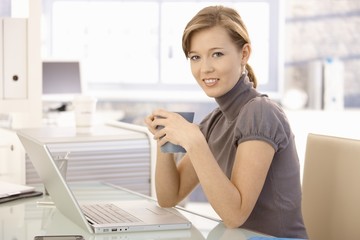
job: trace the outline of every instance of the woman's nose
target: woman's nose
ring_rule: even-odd
[[[211,61],[209,60],[203,60],[201,67],[201,71],[205,73],[214,71],[214,68]]]

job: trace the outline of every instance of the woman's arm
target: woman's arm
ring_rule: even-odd
[[[174,153],[163,153],[160,148],[165,141],[158,141],[157,148],[157,158],[155,172],[155,182],[157,198],[159,205],[163,207],[173,207],[185,198],[195,187],[199,182],[195,172],[189,158],[186,154],[177,164],[174,158]],[[153,134],[155,139],[159,139],[159,135],[157,125],[162,125],[155,121],[157,115],[152,114],[145,118],[145,122],[148,127],[149,131]]]
[[[173,207],[185,198],[194,188],[199,182],[188,156],[186,154],[181,160],[177,166],[173,158],[173,154],[169,153],[161,153],[159,145],[158,150],[158,156],[156,165],[155,176],[155,181],[157,198],[160,206],[165,207]]]
[[[266,177],[268,171],[275,152],[271,145],[263,141],[254,140],[241,143],[237,148],[236,157],[233,167],[231,179],[229,180],[218,165],[204,139],[199,139],[187,147],[187,151],[198,177],[202,187],[210,203],[214,209],[228,227],[239,227],[246,221],[253,209],[263,187]]]
[[[164,117],[153,119],[150,124],[153,128],[159,125],[165,126],[162,129],[154,132],[154,138],[158,140],[159,147],[168,141],[180,145],[186,149],[187,153],[176,169],[174,160],[166,161],[170,159],[159,155],[157,165],[156,184],[160,202],[164,199],[163,206],[170,206],[174,205],[190,192],[196,184],[199,181],[210,203],[214,209],[228,227],[239,227],[246,221],[255,205],[264,184],[275,151],[271,145],[263,141],[254,140],[241,143],[237,148],[236,157],[233,167],[231,179],[228,179],[216,161],[205,139],[198,126],[187,122],[178,115],[162,110],[154,111],[154,114]],[[166,194],[170,195],[165,198]]]

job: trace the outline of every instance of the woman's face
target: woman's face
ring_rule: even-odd
[[[220,97],[232,89],[239,79],[243,71],[242,67],[247,63],[243,57],[244,48],[240,50],[234,43],[225,29],[218,26],[216,26],[209,29],[205,29],[193,34],[193,35],[190,41],[190,51],[188,55],[190,61],[192,74],[206,94],[210,97]]]

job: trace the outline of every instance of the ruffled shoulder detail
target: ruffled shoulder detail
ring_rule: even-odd
[[[289,143],[289,139],[291,135],[289,123],[285,114],[280,106],[266,97],[264,96],[260,96],[249,101],[242,109],[235,125],[235,136],[237,144],[250,140],[262,140],[267,142],[272,145],[276,152],[286,148]]]

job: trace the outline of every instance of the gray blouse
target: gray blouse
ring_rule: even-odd
[[[241,143],[250,140],[261,140],[267,142],[276,150],[262,190],[255,206],[251,214],[242,227],[279,237],[307,238],[301,212],[301,195],[300,172],[299,162],[293,134],[283,110],[266,96],[259,93],[254,89],[246,74],[244,74],[233,88],[226,94],[216,99],[219,106],[205,118],[200,124],[200,128],[206,138],[212,152],[219,165],[226,175],[230,179],[237,147]]]

